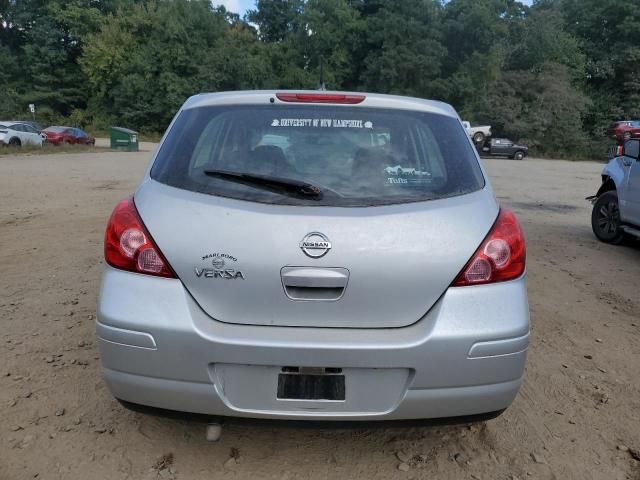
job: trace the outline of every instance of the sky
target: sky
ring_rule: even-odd
[[[213,1],[212,3],[215,5],[224,5],[228,11],[242,15],[249,9],[253,8],[255,4],[255,0],[223,0],[221,1]]]
[[[249,9],[253,8],[255,4],[255,0],[214,0],[212,3],[215,5],[224,5],[229,12],[238,13],[242,16]],[[533,0],[520,0],[527,5],[531,5]]]

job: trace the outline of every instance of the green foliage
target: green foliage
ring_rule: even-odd
[[[5,86],[2,90],[2,100],[0,103],[0,118],[10,118],[18,109],[18,96],[15,88],[11,85],[10,80],[15,74],[16,60],[15,56],[9,48],[0,46],[0,84]]]
[[[587,138],[581,127],[581,116],[589,105],[589,98],[571,86],[571,72],[568,67],[555,63],[546,63],[533,70],[522,70],[506,72],[487,98],[486,111],[492,112],[493,124],[507,135],[527,142],[539,152],[545,154],[557,152],[565,152],[585,151]]]
[[[320,76],[320,62],[322,62],[325,73],[324,82],[331,88],[342,88],[350,74],[352,67],[356,61],[354,57],[354,46],[362,34],[362,24],[357,11],[350,7],[346,0],[309,0],[295,23],[295,28],[292,38],[297,58],[297,65],[311,75],[317,86]]]
[[[432,83],[439,78],[443,59],[447,52],[440,40],[440,30],[438,26],[440,7],[439,2],[431,0],[416,1],[392,0],[380,0],[375,9],[365,14],[364,60],[360,77],[363,89],[378,92],[429,97],[433,93]]]
[[[177,0],[170,2],[150,2],[118,10],[115,14],[107,16],[100,31],[89,37],[81,63],[85,75],[105,114],[118,119],[123,124],[139,129],[145,127],[159,131],[165,128],[174,113],[187,97],[204,89],[216,89],[220,86],[232,87],[221,81],[239,70],[232,65],[237,59],[230,59],[222,65],[227,71],[221,75],[220,61],[213,53],[219,50],[220,38],[228,32],[227,42],[231,48],[227,53],[237,52],[240,34],[224,31],[232,28],[226,23],[223,11],[212,11],[209,2],[203,0],[195,1]]]
[[[86,126],[103,131],[114,123],[148,132],[162,132],[186,97],[204,91],[270,88],[318,88],[322,70],[327,88],[392,93],[439,99],[452,103],[465,119],[493,124],[495,134],[529,142],[540,154],[602,155],[605,128],[612,120],[640,117],[640,10],[629,0],[536,0],[531,8],[515,0],[259,0],[243,19],[206,0],[0,0],[0,83],[3,87],[0,117],[28,117],[27,104],[36,103],[38,121]]]
[[[535,70],[548,63],[553,63],[566,66],[570,71],[572,76],[577,79],[584,78],[585,68],[585,57],[581,50],[577,39],[565,30],[564,18],[559,10],[541,9],[531,10],[525,22],[520,22],[515,32],[511,37],[515,42],[507,60],[507,68],[515,70]]]
[[[256,8],[247,12],[247,17],[248,21],[258,26],[260,33],[260,39],[266,42],[280,42],[286,39],[293,31],[296,20],[303,10],[304,0],[256,0]]]
[[[547,0],[544,8],[553,8],[561,12],[565,18],[572,20],[566,22],[566,31],[577,40],[586,59],[584,90],[592,99],[592,107],[585,115],[584,131],[593,136],[599,135],[612,120],[640,118],[640,86],[637,81],[640,74],[637,49],[640,44],[640,11],[637,7],[637,2],[630,2],[626,0]]]

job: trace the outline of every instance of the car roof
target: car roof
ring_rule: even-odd
[[[222,105],[241,105],[270,104],[272,98],[276,104],[289,104],[277,99],[276,93],[284,93],[360,95],[365,96],[365,100],[357,105],[349,105],[347,106],[382,108],[425,111],[439,114],[455,118],[460,118],[452,106],[443,102],[402,96],[360,92],[305,90],[253,90],[251,91],[238,91],[211,93],[203,93],[190,97],[181,109],[189,109],[207,106]],[[344,106],[338,103],[319,104],[315,103],[301,103],[293,105],[312,105],[320,107],[329,106]]]
[[[2,124],[6,126],[25,125],[30,126],[35,128],[35,124],[38,122],[9,120],[5,121],[0,120],[0,124]]]

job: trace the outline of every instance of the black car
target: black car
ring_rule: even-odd
[[[523,160],[528,154],[528,146],[517,144],[508,139],[502,138],[492,138],[491,140],[487,141],[480,151],[480,155],[501,156],[508,157],[517,160]]]

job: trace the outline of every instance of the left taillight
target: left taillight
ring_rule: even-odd
[[[137,273],[170,278],[177,278],[175,274],[153,240],[143,223],[136,209],[133,199],[129,198],[121,201],[115,208],[109,220],[105,236],[105,261],[113,267]]]

